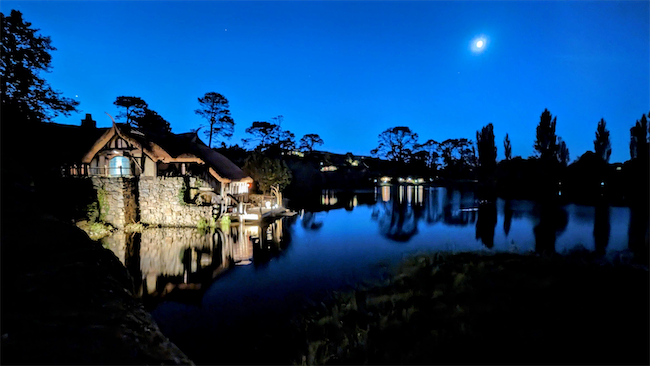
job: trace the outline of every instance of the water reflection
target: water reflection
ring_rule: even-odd
[[[144,300],[159,299],[175,292],[184,291],[200,290],[210,284],[214,279],[233,266],[238,265],[263,265],[285,249],[290,240],[283,220],[277,220],[262,226],[251,224],[241,225],[236,223],[216,229],[212,232],[206,233],[193,228],[149,228],[140,233],[130,233],[118,232],[102,240],[103,245],[115,253],[133,278],[136,291]]]
[[[417,222],[422,219],[428,224],[443,222],[448,225],[466,226],[476,221],[478,208],[473,192],[467,191],[447,190],[443,188],[432,188],[421,186],[383,186],[376,189],[381,192],[381,202],[376,203],[372,212],[372,218],[378,222],[382,235],[397,241],[407,241],[417,233]]]
[[[511,225],[512,224],[513,212],[511,200],[506,200],[504,206],[504,221],[503,226],[504,232],[506,236],[507,237],[510,231]]]
[[[536,207],[537,215],[539,218],[539,224],[533,229],[534,231],[536,245],[535,246],[535,251],[539,253],[554,253],[557,236],[562,233],[566,229],[568,222],[568,215],[565,209],[554,202],[543,202],[538,206]]]
[[[593,234],[594,238],[595,246],[595,252],[600,255],[604,255],[606,251],[606,248],[609,242],[610,232],[610,211],[609,206],[602,205],[598,205],[595,209]]]
[[[476,250],[482,248],[523,252],[534,251],[541,253],[563,253],[579,248],[593,250],[599,255],[605,255],[611,245],[617,251],[627,247],[637,256],[643,256],[648,250],[648,214],[641,208],[629,210],[630,218],[625,244],[621,243],[620,226],[614,234],[610,221],[611,209],[607,206],[564,205],[556,201],[537,202],[524,200],[497,200],[493,203],[480,202],[472,189],[452,189],[412,185],[377,186],[372,194],[324,191],[320,202],[336,202],[335,206],[320,207],[314,210],[303,210],[300,215],[302,227],[308,230],[317,230],[324,226],[324,220],[318,221],[312,212],[344,207],[348,211],[359,206],[369,205],[371,219],[377,225],[380,236],[396,242],[413,242],[418,235],[428,235],[428,238],[417,238],[418,243],[424,240],[446,246],[450,249]],[[474,226],[471,240],[465,237],[466,226]],[[324,231],[337,233],[340,229],[334,226]],[[351,216],[347,220],[363,222],[362,218]],[[628,208],[615,208],[616,212],[626,212]],[[497,232],[497,224],[504,229]],[[610,244],[615,236],[615,244]]]
[[[649,250],[648,244],[649,240],[650,213],[647,206],[642,203],[638,204],[635,204],[630,207],[630,217],[628,229],[628,248],[638,257],[645,258],[646,264],[648,260]]]
[[[476,239],[481,241],[487,248],[492,248],[494,245],[494,241],[495,229],[497,221],[497,212],[496,205],[493,201],[489,203],[484,203],[479,205],[478,214],[478,218],[476,222]]]

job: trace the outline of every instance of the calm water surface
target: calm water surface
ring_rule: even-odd
[[[421,252],[549,252],[566,253],[578,249],[586,249],[613,260],[632,257],[635,250],[629,239],[647,236],[647,226],[636,224],[635,213],[624,207],[597,207],[574,205],[555,206],[520,200],[499,200],[494,204],[479,204],[472,191],[447,190],[443,188],[385,186],[370,193],[346,194],[325,191],[311,210],[298,209],[298,215],[259,226],[234,224],[207,234],[193,229],[149,229],[140,234],[118,234],[106,239],[103,244],[114,251],[133,276],[143,298],[163,332],[198,363],[273,362],[264,344],[279,345],[273,335],[285,328],[291,315],[307,305],[320,302],[327,291],[347,289],[363,280],[381,277],[387,268],[407,256]]]

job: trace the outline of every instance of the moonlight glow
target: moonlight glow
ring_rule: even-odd
[[[470,47],[472,51],[472,52],[477,53],[483,52],[486,48],[488,42],[486,37],[484,36],[480,36],[475,38],[471,41]]]

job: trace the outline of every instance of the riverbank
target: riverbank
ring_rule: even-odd
[[[295,324],[301,334],[296,339],[304,339],[301,354],[292,362],[306,364],[465,364],[508,363],[525,364],[535,363],[550,364],[649,364],[648,267],[626,263],[607,263],[596,260],[591,253],[577,253],[568,257],[506,254],[484,255],[467,253],[454,255],[421,255],[407,261],[386,281],[349,292],[334,294],[328,303],[312,309],[296,320]]]
[[[133,281],[123,266],[113,253],[90,239],[80,229],[51,217],[40,215],[3,215],[2,250],[2,364],[192,364],[191,360],[162,334],[150,315],[144,308],[141,301],[134,296]]]

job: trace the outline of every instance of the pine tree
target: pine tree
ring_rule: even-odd
[[[504,140],[504,146],[505,160],[511,160],[511,145],[508,134],[506,134]]]
[[[70,98],[62,97],[62,93],[53,89],[39,74],[51,71],[51,52],[57,49],[51,45],[51,39],[37,34],[38,29],[32,28],[30,23],[23,20],[21,11],[12,10],[9,16],[0,13],[0,20],[2,24],[2,55],[0,63],[0,73],[2,77],[1,97],[2,101],[2,121],[15,119],[30,122],[36,122],[49,121],[54,117],[60,114],[67,115],[77,111],[78,102]]]
[[[556,125],[557,117],[552,117],[551,113],[546,108],[540,118],[540,122],[536,129],[536,139],[534,146],[536,153],[542,160],[547,161],[551,160],[557,157],[559,146],[557,142],[556,129]]]
[[[611,153],[611,145],[609,137],[610,133],[606,128],[606,124],[605,120],[601,118],[601,119],[598,123],[597,129],[595,134],[596,138],[594,141],[594,147],[596,156],[602,158],[604,162],[609,162],[610,157]]]

